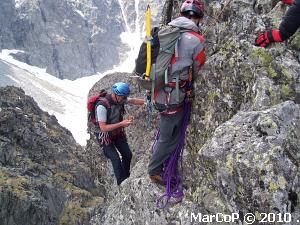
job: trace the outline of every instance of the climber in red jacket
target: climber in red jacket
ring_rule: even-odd
[[[300,26],[300,0],[282,0],[282,2],[286,4],[291,5],[284,17],[283,20],[280,25],[279,30],[277,29],[266,31],[262,33],[256,38],[255,43],[256,46],[265,47],[267,47],[270,43],[275,42],[281,42],[288,39],[291,36],[295,33]]]

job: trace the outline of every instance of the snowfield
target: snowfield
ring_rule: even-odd
[[[16,60],[9,54],[19,52],[19,50],[3,50],[0,54],[0,86],[4,86],[11,85],[20,87],[24,90],[26,94],[32,96],[41,108],[51,114],[55,115],[61,125],[65,127],[71,131],[76,141],[81,145],[85,146],[89,136],[87,132],[87,112],[86,105],[88,92],[96,82],[106,75],[115,72],[131,72],[134,68],[134,62],[138,49],[136,48],[132,48],[123,64],[103,73],[77,79],[73,81],[65,79],[66,80],[61,80],[55,77],[50,74],[46,73],[46,68],[38,68]],[[137,38],[134,38],[135,46],[140,46],[136,44]]]

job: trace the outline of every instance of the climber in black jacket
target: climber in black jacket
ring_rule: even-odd
[[[291,36],[295,33],[300,26],[300,0],[282,0],[283,3],[291,5],[287,12],[283,18],[283,20],[280,25],[279,30],[277,29],[266,31],[262,33],[256,38],[255,43],[256,46],[265,47],[269,45],[270,43],[275,42],[281,42],[288,39]]]

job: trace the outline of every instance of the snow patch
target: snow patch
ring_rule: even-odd
[[[77,12],[81,17],[85,18],[85,16],[82,11],[81,11],[77,9],[74,11]]]
[[[15,6],[16,8],[20,7],[25,0],[15,0]]]
[[[135,30],[131,31],[129,26],[127,22],[127,19],[126,14],[124,10],[124,5],[123,0],[118,0],[121,8],[124,21],[125,21],[126,31],[121,33],[120,37],[122,42],[127,45],[129,46],[130,50],[127,54],[127,56],[124,62],[119,66],[118,67],[119,71],[131,73],[133,70],[135,66],[135,60],[138,54],[140,46],[142,42],[141,32],[139,26],[140,21],[139,18],[139,8],[138,10],[139,4],[139,0],[135,0],[135,9],[136,13],[135,24]]]
[[[86,145],[86,140],[90,138],[87,132],[87,112],[86,105],[88,92],[96,82],[109,72],[102,74],[97,74],[92,76],[80,78],[74,81],[68,80],[61,80],[47,73],[45,68],[38,68],[16,60],[9,54],[13,53],[15,54],[23,51],[15,50],[3,50],[0,54],[0,59],[6,63],[28,72],[27,76],[18,75],[17,79],[11,75],[9,77],[15,81],[17,81],[20,87],[24,89],[34,89],[36,92],[25,91],[27,95],[31,95],[42,109],[55,116],[60,124],[70,130],[77,142],[82,145]],[[26,87],[23,85],[29,85],[32,87]],[[33,93],[41,93],[38,95]],[[45,96],[47,97],[40,97]]]
[[[32,96],[42,110],[47,111],[50,115],[54,114],[60,124],[70,130],[77,142],[81,145],[85,146],[86,142],[89,138],[89,134],[87,132],[87,111],[86,106],[88,94],[93,85],[106,75],[111,73],[123,71],[131,72],[134,65],[135,58],[129,59],[123,64],[101,74],[99,73],[87,77],[83,77],[73,81],[65,79],[61,80],[47,73],[45,68],[38,68],[16,60],[9,54],[13,53],[15,54],[23,51],[15,50],[3,50],[0,54],[0,59],[7,64],[19,68],[29,73],[24,74],[19,72],[14,72],[19,74],[14,74],[16,77],[8,76],[18,82],[18,86],[25,90],[25,94]]]
[[[9,75],[6,75],[6,76],[16,83],[19,84],[20,84],[20,81]]]

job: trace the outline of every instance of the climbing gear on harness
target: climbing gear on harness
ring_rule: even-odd
[[[169,82],[163,89],[165,96],[165,104],[161,104],[156,102],[157,94],[158,96],[158,91],[155,91],[153,100],[155,108],[162,114],[166,115],[170,114],[170,115],[182,110],[183,102],[179,103],[178,104],[179,100],[179,93],[176,93],[176,100],[177,104],[170,104],[171,93],[175,90],[175,91],[180,90],[185,93],[186,98],[185,100],[189,99],[191,102],[193,99],[193,94],[192,90],[193,86],[192,80],[193,81],[192,75],[193,77],[193,69],[191,65],[188,70],[188,79],[177,82]]]
[[[126,138],[126,136],[123,128],[120,128],[113,131],[107,132],[95,132],[95,135],[98,142],[100,146],[106,145],[104,146],[106,146],[111,144],[113,140],[123,137]]]
[[[171,109],[164,111],[163,111],[159,114],[166,116],[175,114],[175,113],[183,111],[183,106],[180,106],[173,109]]]
[[[188,74],[188,81],[186,85],[185,86],[186,97],[185,100],[187,102],[191,102],[194,100],[194,96],[195,98],[193,87],[194,89],[193,81],[194,83],[193,76],[193,70],[192,66],[190,66]]]

